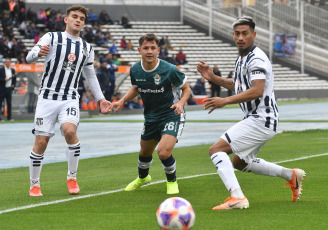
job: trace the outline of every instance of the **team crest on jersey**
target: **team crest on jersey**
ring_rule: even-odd
[[[73,53],[69,53],[67,57],[70,62],[74,62],[76,59],[76,55]]]
[[[156,74],[154,77],[154,81],[156,85],[159,85],[160,83],[161,78],[159,74]]]

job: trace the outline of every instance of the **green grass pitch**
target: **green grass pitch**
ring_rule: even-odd
[[[291,168],[298,167],[304,169],[307,174],[301,199],[296,202],[291,202],[292,196],[289,186],[284,188],[285,181],[280,178],[261,176],[250,173],[235,172],[241,186],[250,203],[250,208],[245,210],[214,211],[210,209],[223,202],[229,195],[218,175],[208,155],[209,145],[194,146],[175,149],[173,154],[177,161],[177,173],[180,192],[179,196],[185,198],[192,204],[196,214],[196,221],[193,229],[201,230],[242,229],[328,229],[327,215],[328,211],[327,186],[327,169],[328,155],[323,154],[328,152],[328,130],[311,130],[300,132],[286,132],[279,134],[266,144],[257,156],[272,162],[286,161],[279,164]],[[139,230],[159,229],[156,220],[156,211],[160,203],[169,197],[166,193],[165,176],[161,165],[156,153],[150,171],[154,183],[133,192],[124,192],[123,188],[131,181],[137,177],[137,165],[138,153],[125,154],[81,160],[79,166],[78,179],[81,190],[80,195],[72,196],[68,194],[66,184],[67,162],[43,165],[41,177],[41,186],[44,197],[29,197],[29,171],[28,167],[0,170],[1,195],[0,200],[0,229],[88,229]],[[43,203],[45,205],[32,208],[15,209]],[[315,157],[296,160],[290,160],[302,157],[312,156],[322,154]],[[65,200],[60,203],[45,203]],[[73,201],[64,199],[81,198]],[[2,212],[10,209],[14,209],[9,212]],[[101,196],[100,192],[108,192]],[[88,197],[91,193],[95,195]]]

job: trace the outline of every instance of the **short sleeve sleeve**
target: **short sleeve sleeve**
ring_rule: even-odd
[[[173,66],[171,70],[170,77],[171,81],[173,85],[179,88],[183,86],[186,82],[187,78],[184,73],[183,73],[175,66]]]

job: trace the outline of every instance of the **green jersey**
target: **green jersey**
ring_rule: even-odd
[[[186,81],[186,77],[176,66],[169,63],[163,60],[158,59],[158,63],[156,67],[152,70],[148,71],[144,69],[140,60],[131,67],[130,72],[131,82],[133,87],[137,87],[142,100],[144,105],[144,110],[145,122],[153,122],[165,119],[169,117],[178,117],[170,107],[179,101],[181,92],[180,87],[184,85]]]

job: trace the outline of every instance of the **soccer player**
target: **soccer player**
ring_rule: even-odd
[[[249,208],[249,203],[242,191],[234,172],[234,168],[246,172],[252,172],[256,174],[285,178],[292,191],[292,201],[298,200],[302,190],[302,182],[306,174],[302,169],[291,169],[283,167],[255,157],[264,144],[273,137],[276,133],[278,122],[278,110],[275,99],[273,88],[274,77],[271,64],[264,52],[253,44],[256,35],[255,28],[255,23],[251,17],[245,16],[237,19],[233,24],[233,37],[239,52],[239,56],[235,64],[235,71],[233,79],[227,79],[214,75],[212,70],[206,63],[202,61],[197,65],[197,69],[206,79],[230,90],[234,90],[236,95],[224,98],[216,97],[206,99],[205,109],[210,109],[209,114],[217,108],[221,108],[228,104],[232,104],[239,103],[244,113],[244,119],[227,130],[220,138],[217,142],[210,147],[209,152],[211,159],[217,170],[217,172],[231,195],[224,203],[213,208],[213,210],[236,209]],[[228,154],[234,153],[231,163]]]
[[[176,161],[172,155],[172,151],[176,143],[182,132],[184,126],[185,118],[184,105],[190,96],[191,90],[187,81],[187,77],[175,66],[163,60],[157,58],[159,53],[159,39],[153,34],[147,34],[140,37],[138,50],[143,59],[133,65],[130,70],[130,74],[132,86],[123,98],[116,102],[112,102],[111,110],[118,111],[125,102],[129,101],[140,94],[142,100],[144,105],[144,114],[145,120],[140,143],[141,148],[139,153],[138,168],[139,176],[126,187],[124,191],[130,191],[138,189],[141,186],[150,182],[152,177],[149,174],[149,169],[152,163],[152,155],[157,145],[158,145],[157,151],[167,177],[167,194],[179,194],[178,184],[176,178]]]
[[[85,21],[88,14],[88,9],[83,6],[75,5],[68,8],[64,20],[66,24],[66,28],[65,32],[50,32],[44,35],[34,47],[27,55],[27,61],[31,63],[36,61],[40,57],[45,56],[45,67],[39,92],[39,96],[34,119],[34,127],[32,131],[35,136],[35,142],[32,150],[30,153],[30,196],[42,196],[40,185],[40,176],[44,154],[50,138],[54,135],[55,126],[57,119],[59,120],[61,131],[67,143],[66,154],[68,161],[68,173],[67,180],[68,192],[71,194],[78,194],[80,190],[76,180],[76,176],[80,151],[80,143],[76,133],[80,115],[79,112],[79,103],[77,90],[79,79],[83,70],[88,84],[96,99],[100,104],[101,113],[108,113],[111,103],[105,99],[102,93],[93,67],[94,53],[93,47],[79,37],[81,30],[85,24]]]

